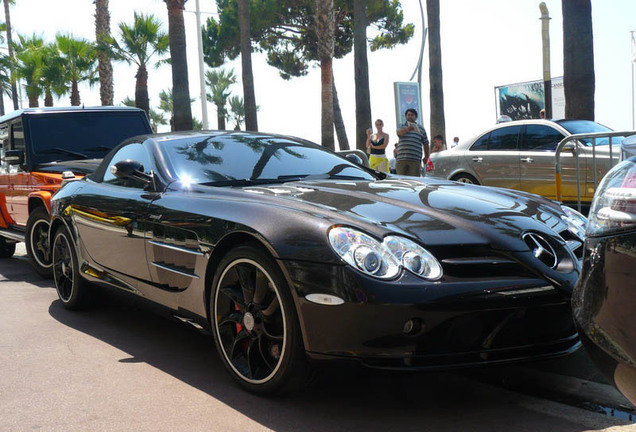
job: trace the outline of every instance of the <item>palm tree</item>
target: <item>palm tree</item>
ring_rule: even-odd
[[[257,114],[251,58],[251,38],[250,15],[250,7],[249,0],[238,0],[240,39],[240,45],[242,68],[242,77],[244,98],[246,115],[245,120],[247,130],[254,131],[258,131]]]
[[[168,124],[168,122],[163,114],[163,113],[150,109],[148,116],[151,126],[152,130],[156,133],[159,125],[163,125]],[[129,97],[127,97],[120,102],[126,106],[135,107],[135,101]]]
[[[565,118],[594,120],[594,112],[595,104],[594,100],[595,82],[592,21],[590,0],[562,0],[563,27],[564,76]]]
[[[113,56],[117,59],[137,66],[135,94],[135,105],[149,113],[150,109],[148,91],[148,68],[152,63],[156,67],[167,61],[162,57],[153,62],[154,57],[161,56],[166,53],[169,47],[169,35],[161,31],[161,24],[154,16],[134,13],[134,24],[130,26],[123,22],[119,23],[120,42],[111,37],[107,39]]]
[[[189,92],[188,73],[186,53],[186,46],[185,27],[183,15],[186,0],[164,0],[167,6],[168,12],[170,51],[172,74],[174,105],[174,130],[189,130],[193,128],[193,120],[191,110],[191,101]]]
[[[240,130],[241,125],[245,119],[245,108],[244,104],[243,99],[235,95],[236,96],[231,96],[228,100],[230,108],[230,117],[233,121],[235,125],[233,130]]]
[[[91,86],[98,81],[97,72],[97,51],[92,43],[84,39],[75,39],[68,35],[58,35],[56,37],[57,44],[65,65],[64,72],[65,80],[70,83],[71,87],[70,101],[72,106],[79,106],[81,102],[78,85],[80,82],[87,81]]]
[[[227,71],[222,69],[220,70],[212,70],[206,72],[206,83],[211,89],[211,94],[207,94],[208,101],[213,102],[217,109],[218,130],[225,130],[226,126],[225,123],[228,113],[226,107],[228,99],[230,95],[229,87],[236,82],[236,77],[233,70]]]
[[[440,32],[440,0],[426,0],[428,27],[429,53],[429,72],[430,94],[430,136],[433,137],[438,135],[445,136],[445,122],[442,67]]]
[[[9,6],[15,4],[15,0],[3,0],[4,5],[5,19],[7,39],[8,51],[9,58],[13,61],[15,59],[13,43],[12,38],[12,31],[10,15],[10,10]],[[13,71],[12,70],[10,74],[11,80],[11,91],[14,109],[15,111],[19,108],[17,87],[16,82]]]
[[[368,64],[367,53],[367,48],[366,29],[368,25],[366,13],[366,0],[353,0],[354,10],[354,21],[353,25],[354,37],[354,67],[356,111],[356,148],[366,153],[366,144],[367,136],[366,131],[372,123],[371,114]]]
[[[14,43],[14,47],[16,60],[15,74],[16,78],[25,80],[25,89],[29,103],[29,107],[39,107],[39,98],[43,92],[43,85],[42,76],[44,68],[45,51],[43,39],[35,35],[29,37],[18,35],[18,42]]]
[[[13,68],[11,60],[9,56],[0,53],[0,115],[5,115],[4,98],[4,94],[10,95],[11,89],[11,76]]]
[[[333,150],[335,149],[333,124],[333,69],[332,65],[334,50],[334,33],[335,35],[333,0],[316,0],[316,32],[318,39],[318,54],[320,59],[321,73],[321,103],[322,107],[321,124],[321,142],[323,146]]]
[[[44,106],[48,107],[53,106],[53,95],[60,97],[69,92],[69,87],[65,79],[65,60],[60,56],[60,52],[58,48],[55,44],[49,44],[44,47],[43,56],[44,54],[44,61],[42,73],[42,81],[44,92]]]
[[[102,106],[110,106],[114,104],[113,68],[109,55],[107,51],[100,49],[98,52],[98,66],[100,85],[100,98]],[[94,0],[96,9],[95,18],[96,40],[98,48],[103,46],[110,36],[110,23],[109,0]]]

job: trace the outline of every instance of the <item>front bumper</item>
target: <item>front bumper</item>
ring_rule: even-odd
[[[285,263],[295,294],[306,351],[315,359],[346,359],[359,361],[370,367],[397,369],[442,369],[519,361],[567,354],[581,346],[571,316],[569,300],[544,280],[531,277],[474,278],[468,281],[449,278],[441,282],[426,282],[407,273],[393,281],[382,281],[365,276],[346,266],[332,266],[293,262]],[[344,299],[344,304],[335,306],[316,304],[307,300],[306,295],[311,293],[329,293]]]

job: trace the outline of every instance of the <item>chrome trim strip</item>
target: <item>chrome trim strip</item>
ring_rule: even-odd
[[[168,244],[160,242],[149,240],[148,242],[153,245],[176,251],[185,253],[198,256],[202,256],[205,255],[201,252],[190,249],[183,247]]]
[[[151,264],[156,267],[178,274],[195,279],[200,279],[198,278],[200,277],[193,273],[188,273],[166,265],[157,263],[158,262],[152,262]]]
[[[498,294],[507,296],[510,295],[516,295],[525,294],[552,291],[556,289],[552,286],[548,285],[546,286],[524,289],[501,291],[492,292],[494,294]]]
[[[516,262],[505,258],[493,257],[488,257],[474,258],[469,257],[465,258],[447,258],[440,261],[445,264],[454,265],[491,265],[512,264],[516,264]]]

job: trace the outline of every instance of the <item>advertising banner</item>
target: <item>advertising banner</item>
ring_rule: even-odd
[[[536,119],[540,118],[539,113],[541,109],[545,108],[544,99],[544,82],[540,80],[528,82],[513,84],[503,86],[495,87],[497,107],[497,113],[496,117],[507,116],[512,120],[529,119]],[[563,118],[565,114],[565,102],[563,86],[563,77],[556,77],[551,80],[552,88],[552,118],[557,119]]]
[[[402,125],[405,121],[405,112],[407,109],[412,108],[416,110],[418,114],[418,121],[421,121],[422,112],[419,85],[417,82],[394,82],[394,91],[396,114],[396,125]]]

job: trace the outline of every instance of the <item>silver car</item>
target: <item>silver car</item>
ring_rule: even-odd
[[[499,124],[469,140],[464,142],[449,150],[431,154],[433,168],[426,175],[468,183],[509,188],[533,193],[556,200],[556,188],[555,173],[556,167],[555,150],[560,141],[571,134],[606,132],[612,132],[609,128],[589,120],[522,120]],[[562,202],[577,203],[577,182],[575,152],[579,156],[581,203],[591,203],[595,188],[592,157],[595,152],[597,174],[596,179],[597,185],[610,168],[609,158],[610,154],[609,138],[597,138],[593,151],[591,139],[567,143],[561,155]],[[612,156],[615,164],[620,155],[620,143],[624,137],[612,137]]]

